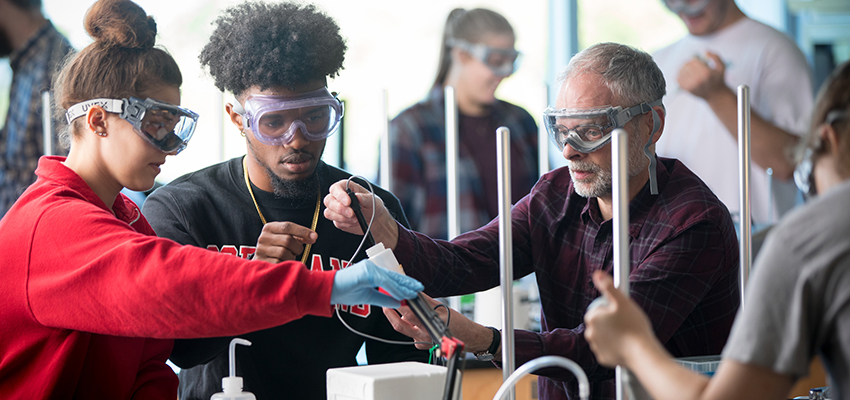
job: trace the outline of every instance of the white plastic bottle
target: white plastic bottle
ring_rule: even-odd
[[[247,340],[239,338],[235,338],[231,340],[229,347],[229,376],[222,379],[222,384],[223,392],[216,393],[211,396],[211,400],[256,400],[256,396],[250,392],[243,392],[243,379],[235,375],[236,371],[235,364],[235,352],[236,344],[250,346],[251,342]]]
[[[369,260],[381,267],[390,271],[405,275],[404,271],[391,250],[384,247],[383,243],[380,242],[366,250],[367,255]]]

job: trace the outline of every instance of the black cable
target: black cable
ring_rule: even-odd
[[[353,262],[365,242],[372,242],[367,248],[373,247],[375,243],[370,232],[371,226],[374,220],[376,210],[375,203],[375,195],[374,190],[370,182],[363,177],[353,175],[348,178],[346,185],[346,191],[352,201],[351,207],[354,210],[364,234],[363,238],[354,253],[350,259]],[[366,224],[358,201],[354,192],[348,187],[353,178],[360,178],[367,184],[369,192],[372,196],[372,214],[369,223]],[[352,332],[360,336],[370,339],[390,344],[404,345],[431,344],[427,342],[422,342],[410,341],[412,342],[390,340],[377,337],[358,331],[345,322],[339,311],[339,306],[335,311],[338,318],[343,325]]]
[[[447,313],[446,327],[450,326],[450,321],[451,311],[446,305],[441,303],[434,307],[434,311],[435,311],[439,308],[442,307],[446,309]]]
[[[347,328],[352,332],[360,336],[373,340],[381,342],[390,344],[403,345],[411,345],[422,344],[429,345],[432,344],[428,342],[414,341],[398,341],[386,339],[381,338],[364,333],[356,330],[347,323],[343,319],[339,311],[339,307],[336,307],[335,312],[338,318],[346,328]]]
[[[426,311],[424,297],[418,296],[407,301],[416,316],[423,322],[433,340],[438,340],[441,336],[445,341],[445,337],[454,338],[448,329],[451,312],[449,308],[443,304],[435,305],[433,315]],[[363,239],[351,259],[357,254],[364,243],[369,243],[369,247],[374,246],[375,242],[370,231],[376,212],[374,191],[369,181],[361,177],[369,186],[372,202],[372,214],[369,223],[367,224],[361,210],[360,205],[355,193],[350,189],[349,185],[354,176],[350,176],[346,183],[346,192],[351,200],[351,207],[364,234]],[[451,400],[456,397],[454,391],[461,376],[456,372],[465,368],[465,360],[462,356],[464,352],[462,342],[449,357],[440,357],[446,359],[447,372],[446,383],[444,390],[444,400]],[[385,342],[395,342],[374,337],[358,332],[349,326],[342,318],[337,307],[337,315],[341,322],[350,330],[362,336]],[[447,319],[444,326],[439,326],[442,322],[435,312],[438,307],[445,307],[447,311]],[[409,342],[410,345],[418,342]],[[434,320],[428,320],[429,316]]]
[[[351,259],[353,261],[364,244],[367,244],[366,249],[370,248],[376,244],[371,234],[371,227],[375,217],[376,211],[375,193],[371,183],[363,177],[351,175],[346,182],[346,192],[351,200],[351,207],[354,212],[363,233],[363,238]],[[350,189],[350,182],[355,178],[359,178],[365,182],[368,186],[369,193],[371,194],[372,210],[371,216],[368,225],[366,222],[361,210],[360,204],[356,197],[356,193]]]

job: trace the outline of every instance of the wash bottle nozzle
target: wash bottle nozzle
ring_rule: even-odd
[[[223,392],[213,394],[210,400],[256,400],[256,396],[249,392],[242,392],[243,382],[242,377],[236,376],[235,355],[235,349],[237,344],[250,346],[251,342],[247,340],[239,338],[235,338],[231,340],[229,347],[229,376],[222,378],[222,386]]]

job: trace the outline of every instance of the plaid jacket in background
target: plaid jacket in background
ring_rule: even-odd
[[[447,238],[447,192],[445,142],[445,111],[443,87],[433,87],[427,98],[405,110],[392,120],[389,130],[391,145],[392,169],[392,192],[398,197],[413,229],[434,238]],[[492,115],[511,131],[511,164],[512,182],[521,181],[522,185],[512,184],[512,198],[517,201],[533,187],[538,178],[537,138],[538,132],[534,118],[521,108],[500,100],[493,105]],[[459,213],[461,233],[483,226],[493,218],[484,208],[476,205],[486,203],[486,196],[496,196],[498,193],[485,193],[480,181],[481,172],[476,166],[465,145],[459,140],[458,177]]]
[[[4,215],[26,188],[36,180],[35,171],[39,157],[43,155],[43,116],[42,93],[51,89],[51,80],[62,60],[73,49],[69,41],[56,30],[52,23],[48,21],[23,47],[10,55],[10,63],[13,73],[8,110],[6,120],[0,133],[0,218]],[[60,149],[56,133],[65,125],[65,121],[53,119],[53,155],[66,155],[68,150]]]

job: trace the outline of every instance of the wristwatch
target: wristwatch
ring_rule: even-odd
[[[488,349],[484,352],[475,354],[476,358],[480,361],[492,361],[495,357],[495,355],[499,348],[501,341],[501,334],[499,330],[493,327],[487,327],[493,332],[493,338],[491,343]]]

